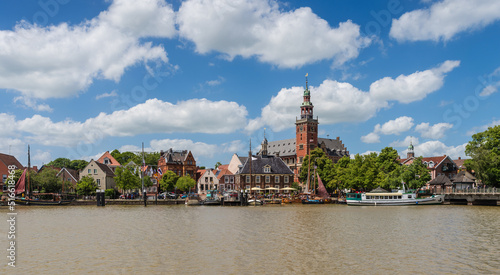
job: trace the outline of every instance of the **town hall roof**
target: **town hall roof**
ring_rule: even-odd
[[[268,154],[273,155],[278,155],[281,157],[292,156],[296,156],[296,138],[291,138],[293,139],[288,139],[268,142]],[[347,150],[340,139],[318,138],[318,147],[325,148],[328,156],[340,156],[349,155]]]
[[[264,167],[270,166],[271,170],[269,174],[294,174],[290,169],[283,161],[280,157],[272,156],[269,155],[265,156],[257,155],[259,156],[252,156],[252,158],[247,160],[244,164],[241,170],[236,174],[250,174],[250,160],[252,169],[251,174],[264,174]]]

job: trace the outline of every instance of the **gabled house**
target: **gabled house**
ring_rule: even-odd
[[[236,190],[235,187],[235,178],[234,174],[229,171],[228,166],[229,165],[222,165],[220,166],[219,166],[215,174],[217,178],[219,183],[219,187],[221,191],[232,190]]]
[[[262,143],[261,154],[256,156],[253,156],[250,151],[249,156],[241,169],[235,175],[236,189],[250,190],[255,187],[263,189],[268,188],[274,188],[281,189],[286,187],[290,187],[294,180],[294,173],[290,168],[280,157],[273,155],[267,155],[267,141],[264,137],[264,142]]]
[[[167,151],[160,151],[160,158],[158,161],[158,167],[160,174],[164,174],[168,170],[172,171],[178,175],[179,177],[187,175],[196,180],[196,171],[197,173],[196,161],[191,152],[187,150],[175,151],[171,148]]]
[[[232,157],[228,166],[228,170],[233,174],[235,174],[242,168],[244,163],[247,161],[248,157],[242,157],[238,156],[235,152]]]
[[[113,172],[114,174],[116,167],[118,167],[122,165],[108,152],[110,151],[106,151],[97,161],[99,163],[107,165]]]
[[[197,182],[197,186],[198,194],[206,194],[208,190],[220,190],[219,187],[219,183],[218,179],[214,173],[214,169],[206,169],[198,180]]]
[[[427,167],[431,176],[431,181],[437,177],[441,175],[448,177],[448,179],[452,179],[457,173],[457,166],[453,160],[449,156],[443,155],[444,156],[428,157],[423,157],[422,161]],[[405,159],[400,159],[400,163],[406,165],[411,165],[416,158],[414,151],[414,147],[411,143],[408,147],[407,158]]]
[[[477,186],[476,185],[476,178],[472,174],[465,170],[461,170],[452,180],[453,184],[453,188],[456,190],[463,190],[472,189]]]
[[[64,192],[76,192],[76,188],[79,178],[79,172],[76,170],[68,168],[61,168],[56,176],[61,179],[63,183],[68,183],[62,186],[64,189],[67,185],[71,186],[69,190],[64,190]]]
[[[97,189],[103,190],[110,189],[116,189],[116,184],[114,180],[115,175],[111,168],[104,164],[98,162],[92,159],[85,168],[81,170],[79,179],[81,180],[83,177],[88,175],[95,179],[97,185]]]
[[[17,169],[23,170],[24,168],[21,164],[14,156],[0,153],[0,190],[6,193],[7,189],[9,172],[10,171],[9,166],[12,168],[13,166],[17,167],[13,170],[19,170]]]
[[[441,174],[427,183],[428,187],[428,188],[432,193],[436,193],[451,192],[453,184],[451,180],[446,176]]]

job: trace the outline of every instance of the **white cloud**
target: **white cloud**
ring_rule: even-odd
[[[417,145],[414,150],[416,156],[431,157],[445,155],[449,156],[453,159],[460,157],[465,158],[465,148],[467,143],[461,145],[455,146],[448,146],[440,141],[430,141]],[[406,157],[407,150],[402,152],[404,157]]]
[[[16,124],[16,120],[14,115],[10,115],[5,113],[0,113],[0,122],[1,128],[0,133],[0,137],[12,137],[16,134],[17,130]]]
[[[447,123],[438,123],[431,126],[430,125],[429,123],[421,123],[415,127],[415,130],[420,133],[423,138],[439,139],[444,137],[446,133],[446,131],[453,128],[453,124]]]
[[[365,143],[379,143],[380,141],[380,136],[377,134],[372,132],[367,135],[361,137],[361,141]]]
[[[12,30],[6,30],[0,31],[0,88],[17,90],[25,97],[44,99],[51,98],[59,98],[73,96],[86,89],[96,79],[103,79],[119,81],[126,68],[139,62],[157,61],[162,62],[168,62],[167,55],[162,46],[155,46],[150,42],[145,42],[144,38],[153,36],[158,37],[173,37],[176,33],[174,25],[174,13],[171,7],[160,0],[137,1],[129,0],[115,0],[107,11],[101,12],[96,18],[71,26],[65,23],[55,26],[46,26],[30,25],[24,21],[20,23]]]
[[[49,105],[45,104],[38,104],[38,103],[36,99],[24,96],[18,96],[20,97],[15,97],[13,101],[15,103],[20,102],[23,107],[35,110],[35,111],[44,112],[52,112],[53,110]]]
[[[315,115],[321,117],[321,124],[331,124],[343,122],[358,122],[365,121],[371,118],[382,108],[389,107],[390,101],[396,100],[402,103],[408,103],[425,98],[429,94],[441,88],[446,73],[458,66],[459,61],[447,61],[437,67],[406,76],[402,75],[395,80],[386,77],[371,84],[369,93],[360,90],[349,83],[326,79],[319,87],[309,86],[311,93],[311,100],[315,107]],[[269,103],[262,109],[260,117],[250,120],[245,130],[251,132],[268,125],[275,131],[280,131],[293,126],[296,118],[300,114],[298,102],[302,101],[304,87],[282,88],[276,96],[272,97]]]
[[[492,73],[488,75],[487,80],[490,84],[485,87],[481,92],[479,95],[479,96],[483,97],[487,97],[494,93],[498,92],[498,88],[500,87],[500,81],[495,81],[492,79],[497,78],[500,76],[500,67],[499,67]]]
[[[41,149],[37,149],[33,155],[32,160],[33,158],[33,161],[38,163],[45,164],[51,161],[51,156],[50,152],[39,150]]]
[[[373,132],[361,137],[361,140],[365,143],[380,143],[380,134],[387,135],[398,135],[404,132],[409,130],[413,127],[414,123],[413,122],[413,118],[405,116],[403,116],[396,119],[388,121],[382,125],[380,124],[375,125]]]
[[[471,136],[479,132],[482,132],[486,130],[490,127],[494,127],[498,125],[500,125],[500,120],[495,120],[490,123],[486,125],[475,127],[468,131],[467,134],[467,135]]]
[[[376,133],[380,133],[386,135],[398,135],[403,132],[410,130],[413,126],[414,125],[413,120],[414,122],[413,118],[405,116],[403,116],[396,119],[388,121],[382,125],[378,124],[375,126],[374,131]]]
[[[476,1],[462,0],[444,0],[433,4],[429,8],[416,10],[404,14],[398,19],[393,19],[390,32],[390,36],[400,41],[420,41],[425,40],[442,41],[446,41],[451,39],[458,34],[462,32],[480,29],[500,19],[500,2],[496,0],[480,0]]]
[[[402,141],[398,140],[391,142],[389,146],[394,147],[406,147],[410,145],[410,143],[414,145],[418,145],[419,143],[419,139],[415,137],[409,136],[408,136]]]
[[[115,97],[119,95],[117,94],[116,90],[114,90],[108,93],[104,93],[96,96],[96,100],[97,100],[108,97]]]
[[[2,135],[4,133],[0,132],[0,152],[7,154],[9,154],[17,157],[19,162],[23,161],[17,156],[26,156],[27,152],[27,148],[26,145],[21,139],[17,138],[6,137]],[[2,114],[0,114],[0,122],[1,122],[1,118]],[[20,163],[22,164],[27,166],[27,164]],[[0,123],[0,125],[4,125],[3,123]]]
[[[429,94],[441,88],[444,82],[444,78],[448,72],[459,66],[460,61],[452,61],[448,60],[438,67],[420,72],[416,72],[410,75],[401,75],[394,79],[387,77],[374,82],[370,86],[370,94],[377,100],[395,100],[401,103],[409,103],[423,99]]]
[[[334,60],[334,64],[339,65],[358,56],[360,49],[370,44],[370,39],[361,36],[359,26],[350,21],[342,22],[335,28],[330,27],[328,22],[320,18],[307,7],[287,12],[281,10],[277,1],[261,0],[216,0],[212,1],[196,0],[189,0],[182,3],[177,15],[180,36],[194,42],[197,52],[203,54],[213,51],[221,52],[227,60],[231,60],[238,55],[245,58],[256,57],[259,61],[273,64],[284,68],[298,67],[321,60],[330,59]]]
[[[96,117],[90,118],[83,122],[69,120],[54,122],[49,118],[38,115],[16,122],[14,130],[30,134],[25,139],[44,145],[61,146],[73,146],[79,143],[93,143],[108,137],[131,136],[152,133],[171,133],[175,132],[221,134],[230,133],[242,128],[246,125],[247,109],[234,102],[222,101],[212,101],[205,99],[194,99],[180,102],[174,104],[156,99],[151,99],[126,110],[116,111],[110,114],[101,113]],[[13,119],[4,114],[3,119]],[[216,121],[225,121],[217,125]]]

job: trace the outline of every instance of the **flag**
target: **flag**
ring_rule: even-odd
[[[306,73],[305,77],[308,77],[308,73]]]
[[[161,168],[158,168],[158,172],[160,176],[161,175],[163,174]]]

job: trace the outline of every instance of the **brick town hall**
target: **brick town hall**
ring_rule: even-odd
[[[318,147],[322,149],[329,158],[335,163],[344,156],[349,156],[349,152],[338,136],[336,139],[318,138],[318,117],[314,118],[313,113],[314,106],[311,101],[311,94],[308,88],[307,75],[306,78],[306,88],[303,95],[303,101],[300,106],[301,114],[300,119],[296,119],[296,138],[268,142],[265,137],[262,144],[262,148],[267,148],[267,154],[278,156],[288,165],[295,175],[295,181],[298,181],[298,177],[303,159],[311,151]],[[262,149],[258,154],[262,154]]]

